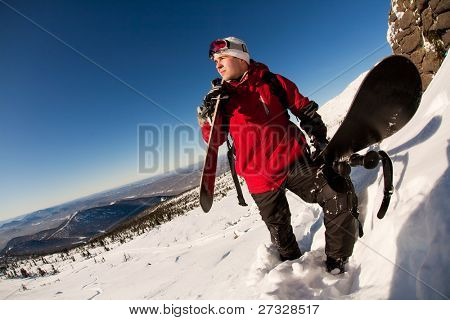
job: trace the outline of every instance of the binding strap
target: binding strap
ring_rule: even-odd
[[[393,183],[393,166],[392,161],[386,152],[382,151],[378,151],[381,158],[383,167],[384,183],[384,193],[383,200],[377,215],[378,218],[381,219],[384,217],[389,206],[390,200],[394,190]]]
[[[239,181],[236,171],[235,166],[235,158],[234,160],[235,154],[235,149],[233,144],[227,138],[227,144],[228,150],[227,155],[231,172],[232,177],[234,182],[237,193],[237,197],[238,199],[239,205],[243,206],[247,206],[247,204],[245,201]]]

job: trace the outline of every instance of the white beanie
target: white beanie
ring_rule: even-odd
[[[214,54],[214,58],[226,55],[235,57],[243,60],[250,64],[250,56],[246,45],[244,41],[235,37],[228,37],[222,39],[230,42],[232,46],[232,48],[225,48],[217,53]]]

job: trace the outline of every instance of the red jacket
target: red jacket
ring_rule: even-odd
[[[255,194],[265,192],[279,188],[285,179],[288,171],[289,165],[303,154],[306,142],[305,138],[299,128],[289,120],[285,107],[281,105],[278,97],[271,92],[269,84],[262,80],[263,75],[270,70],[263,64],[252,61],[247,72],[240,81],[228,81],[224,85],[230,94],[230,99],[227,104],[222,106],[217,115],[219,121],[224,125],[229,124],[229,133],[233,139],[236,152],[236,173],[244,178],[250,192]],[[300,110],[309,103],[309,99],[300,94],[295,84],[282,76],[276,75],[279,81],[285,90],[290,110],[294,115],[299,116]],[[211,125],[207,122],[202,128],[203,139],[208,142]],[[220,140],[221,144],[226,141],[227,131],[223,128]]]

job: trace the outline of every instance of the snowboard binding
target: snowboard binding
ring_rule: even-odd
[[[361,155],[356,153],[351,155],[347,161],[336,161],[331,165],[334,171],[342,176],[349,177],[351,172],[351,167],[362,166],[367,169],[375,169],[381,161],[382,162],[384,181],[384,195],[382,203],[376,217],[382,219],[385,215],[387,210],[394,190],[393,183],[393,168],[392,161],[387,153],[383,151],[369,151],[366,155]]]

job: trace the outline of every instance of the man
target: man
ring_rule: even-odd
[[[327,261],[326,265],[329,272],[344,272],[344,265],[352,253],[356,237],[357,201],[351,181],[338,175],[328,166],[312,161],[306,139],[300,129],[290,121],[287,108],[300,119],[300,126],[309,134],[317,153],[327,143],[326,128],[317,112],[317,104],[300,94],[295,84],[282,76],[271,73],[266,65],[251,60],[246,44],[235,36],[213,41],[210,47],[209,56],[214,62],[222,80],[216,78],[213,82],[213,87],[205,97],[202,106],[198,108],[198,120],[201,127],[204,140],[208,141],[211,125],[209,121],[219,96],[221,100],[221,106],[217,116],[223,126],[220,135],[221,143],[225,142],[229,133],[233,140],[236,152],[236,172],[244,178],[251,194],[270,233],[272,242],[277,247],[281,261],[298,259],[302,255],[291,226],[291,215],[285,192],[287,188],[308,203],[317,203],[324,209],[324,217]]]

